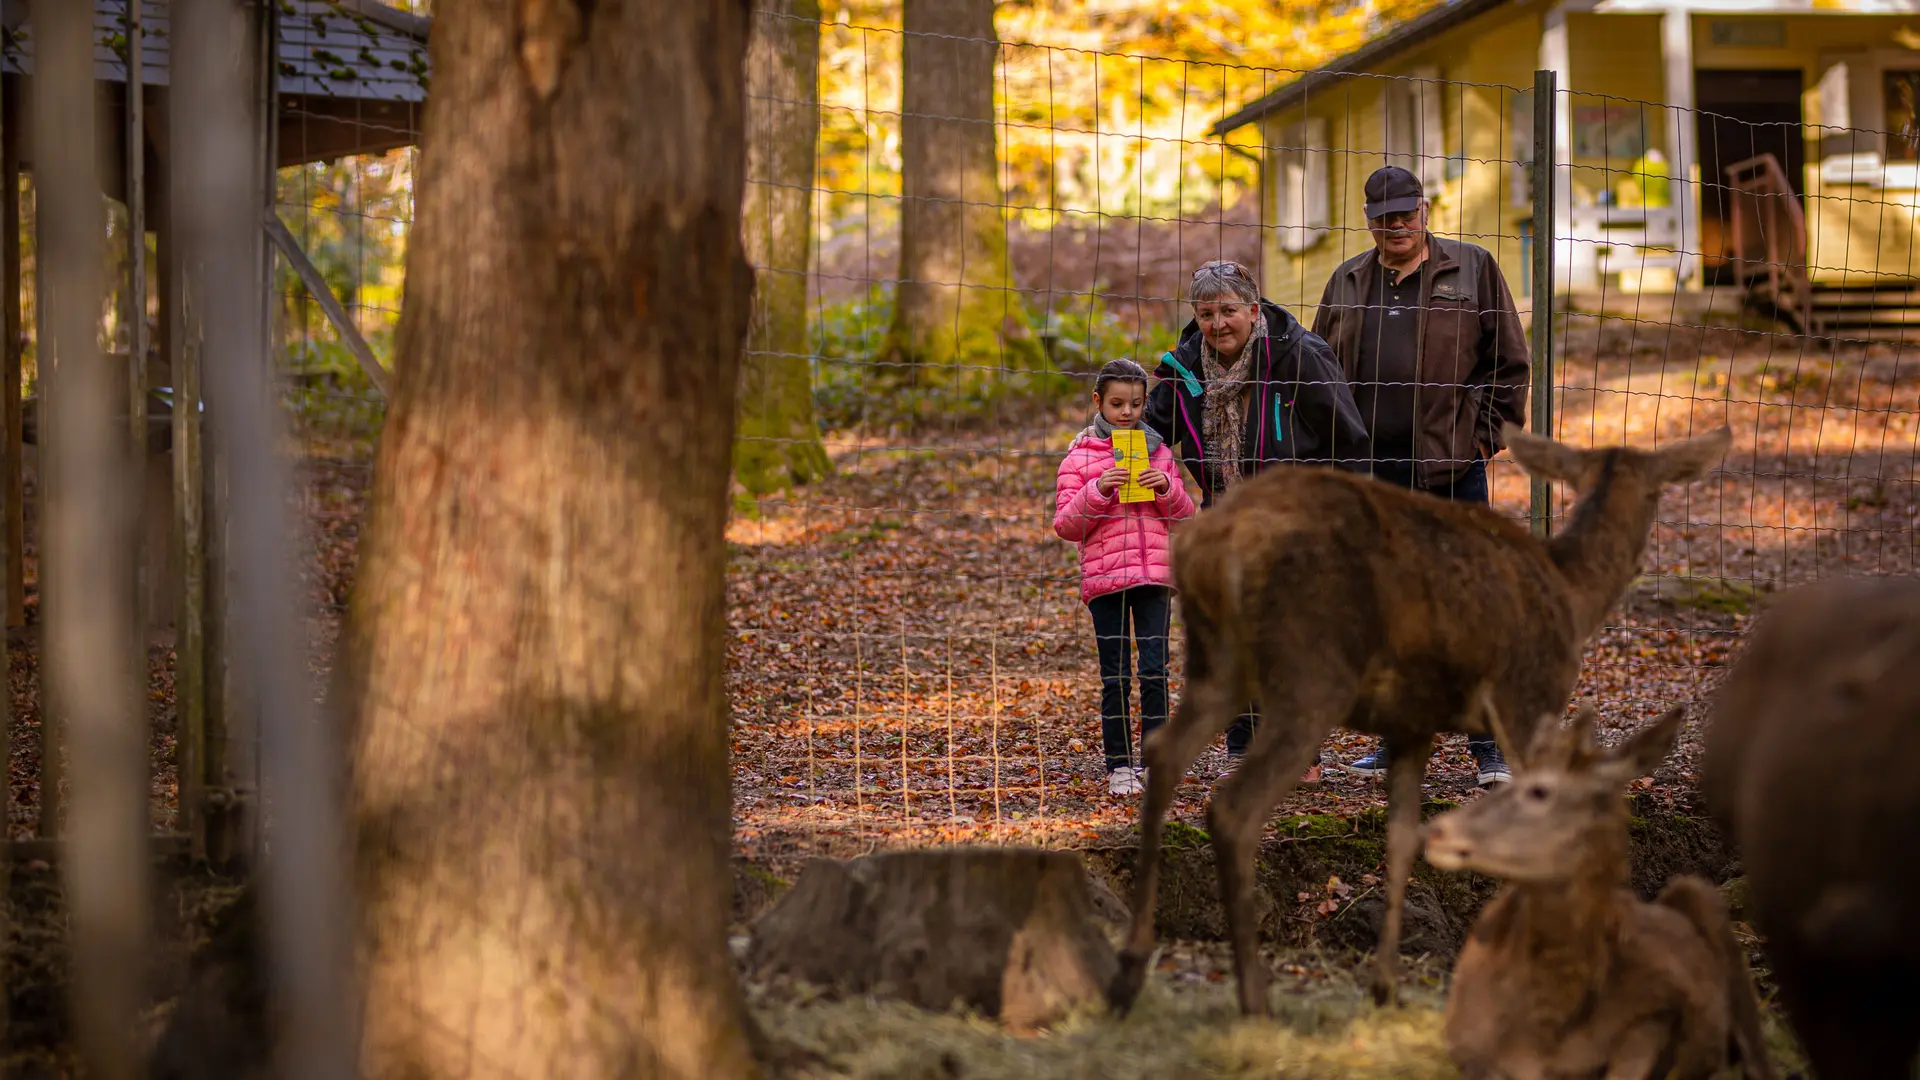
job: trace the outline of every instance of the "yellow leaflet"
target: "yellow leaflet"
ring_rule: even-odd
[[[1139,484],[1140,473],[1149,466],[1146,432],[1138,429],[1115,429],[1112,434],[1112,442],[1117,463],[1128,471],[1128,478],[1119,491],[1119,500],[1123,503],[1152,502],[1155,497],[1155,492]]]

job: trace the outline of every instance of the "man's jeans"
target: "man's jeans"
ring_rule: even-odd
[[[1411,464],[1381,463],[1375,465],[1375,477],[1380,480],[1454,501],[1490,505],[1490,493],[1485,460],[1478,460],[1452,480],[1431,488],[1421,488],[1415,483],[1416,471]],[[1227,731],[1227,748],[1230,755],[1237,757],[1245,751],[1250,742],[1257,713],[1251,710],[1237,718]],[[1489,736],[1469,736],[1469,748],[1477,757],[1493,746],[1495,741]]]
[[[1485,460],[1476,460],[1464,471],[1449,482],[1429,488],[1423,488],[1416,485],[1414,469],[1409,465],[1375,465],[1375,478],[1454,501],[1490,505],[1490,493]],[[1468,737],[1468,746],[1477,761],[1486,750],[1494,748],[1495,743],[1491,736],[1473,735]]]

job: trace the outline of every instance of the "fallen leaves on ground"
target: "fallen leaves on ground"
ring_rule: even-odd
[[[737,844],[756,853],[859,850],[875,844],[1012,840],[1052,844],[1125,842],[1137,808],[1106,793],[1091,622],[1078,598],[1076,551],[1051,533],[1053,474],[1079,416],[1013,421],[996,430],[929,429],[830,437],[837,476],[757,503],[728,525],[728,667]],[[1589,645],[1576,698],[1593,697],[1611,734],[1633,727],[1678,702],[1699,703],[1724,671],[1753,615],[1773,590],[1830,573],[1913,573],[1920,553],[1920,504],[1913,484],[1920,414],[1913,375],[1882,347],[1813,357],[1763,335],[1703,335],[1698,357],[1668,343],[1664,357],[1615,331],[1602,358],[1570,350],[1558,393],[1561,437],[1576,443],[1654,445],[1730,422],[1736,445],[1719,474],[1666,497],[1647,549],[1643,577]],[[348,601],[371,474],[371,438],[310,432],[304,438],[297,506],[309,529],[300,589],[311,607],[309,668],[321,692]],[[40,718],[36,565],[28,544],[28,627],[12,644],[11,834],[29,835],[38,819]],[[174,655],[153,651],[146,701],[152,736],[152,820],[157,831],[177,829]],[[1380,782],[1327,767],[1321,784],[1294,790],[1280,812],[1352,814],[1381,804]],[[1676,756],[1640,789],[1675,804],[1692,803],[1702,712],[1696,707]],[[1427,779],[1431,798],[1470,798],[1475,777],[1461,736],[1441,739]],[[1202,825],[1207,791],[1227,765],[1217,741],[1178,787],[1174,818]],[[1524,519],[1530,481],[1504,456],[1491,467],[1496,509]],[[1372,751],[1373,740],[1341,730],[1321,750],[1328,767]],[[1181,694],[1181,635],[1176,618],[1171,693]],[[1555,524],[1563,522],[1572,496],[1555,490]]]

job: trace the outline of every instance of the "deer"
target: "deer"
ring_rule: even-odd
[[[1920,802],[1920,579],[1842,578],[1806,585],[1776,597],[1758,621],[1713,700],[1701,768],[1701,794],[1709,812],[1741,858],[1751,897],[1752,921],[1762,936],[1780,1001],[1818,1078],[1909,1078],[1920,1047]]]
[[[1685,720],[1686,708],[1676,706],[1611,750],[1595,746],[1595,712],[1589,704],[1565,728],[1546,715],[1516,760],[1515,782],[1429,821],[1424,834],[1425,859],[1443,872],[1473,871],[1500,879],[1505,884],[1481,912],[1454,966],[1444,1017],[1444,1036],[1449,1054],[1468,1080],[1606,1076],[1610,1080],[1706,1080],[1737,1059],[1748,1080],[1772,1080],[1750,970],[1719,891],[1703,877],[1676,875],[1650,904],[1629,890],[1627,784],[1652,772],[1669,754]],[[1510,746],[1497,712],[1489,717],[1497,742]]]
[[[1578,674],[1583,645],[1636,575],[1664,489],[1700,478],[1724,457],[1732,438],[1726,427],[1652,452],[1625,447],[1580,450],[1507,424],[1502,434],[1515,459],[1531,474],[1569,485],[1580,495],[1566,527],[1546,541],[1488,508],[1453,503],[1355,474],[1322,467],[1270,470],[1240,484],[1174,535],[1174,577],[1187,634],[1187,688],[1172,718],[1143,743],[1148,782],[1142,797],[1131,923],[1108,1000],[1118,1013],[1127,1011],[1143,986],[1154,946],[1154,912],[1164,820],[1177,785],[1202,749],[1255,699],[1263,720],[1239,766],[1216,784],[1206,811],[1244,1015],[1268,1016],[1267,973],[1257,954],[1253,859],[1267,815],[1296,783],[1336,725],[1384,737],[1392,752],[1388,781],[1387,905],[1370,985],[1376,1003],[1394,1002],[1407,882],[1417,849],[1421,788],[1433,739],[1443,730],[1490,733],[1476,700],[1488,693],[1501,715],[1528,718],[1518,737],[1530,738],[1534,719],[1565,704]]]

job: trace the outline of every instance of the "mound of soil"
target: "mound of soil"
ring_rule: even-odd
[[[1384,916],[1385,811],[1376,809],[1351,817],[1309,814],[1283,818],[1258,855],[1262,937],[1273,946],[1372,950]],[[1735,862],[1710,820],[1671,811],[1651,797],[1633,798],[1630,831],[1631,884],[1637,893],[1650,900],[1674,874],[1695,874],[1719,884],[1734,876]],[[1155,922],[1162,940],[1220,941],[1227,935],[1211,845],[1204,831],[1170,821]],[[1473,874],[1444,874],[1417,860],[1409,893],[1403,952],[1452,960],[1481,908],[1498,887],[1494,880]],[[787,887],[779,869],[746,859],[736,859],[734,911],[737,922],[748,923],[773,903]],[[1079,849],[1088,874],[1122,899],[1132,897],[1133,845],[1104,845]],[[1429,802],[1422,811],[1426,818],[1453,807],[1451,803]]]

